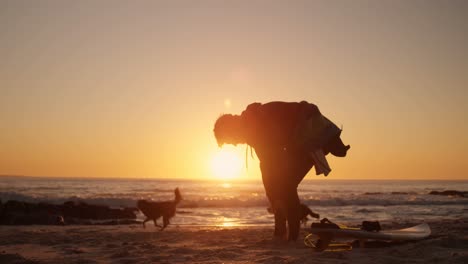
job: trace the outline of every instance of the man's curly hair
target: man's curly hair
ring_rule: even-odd
[[[216,120],[213,131],[218,144],[219,145],[220,145],[224,144],[232,131],[230,131],[231,124],[233,120],[234,116],[231,114],[223,114]]]

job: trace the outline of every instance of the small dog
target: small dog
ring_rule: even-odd
[[[304,204],[300,204],[300,215],[301,223],[305,225],[307,224],[308,218],[309,215],[314,218],[320,219],[320,215],[312,211],[309,207]],[[270,207],[266,209],[269,213],[274,214],[274,210],[273,207]]]
[[[138,209],[147,217],[143,222],[143,226],[145,229],[145,223],[148,221],[153,220],[156,227],[160,227],[160,231],[164,230],[170,223],[169,219],[175,216],[177,204],[183,199],[178,188],[174,189],[175,197],[174,201],[154,202],[143,200],[138,200],[137,205]],[[159,226],[156,220],[162,216],[163,218],[163,226]]]
[[[320,215],[314,212],[308,207],[304,204],[300,204],[300,216],[301,222],[304,226],[307,224],[308,218],[309,215],[314,218],[319,219],[320,217]]]

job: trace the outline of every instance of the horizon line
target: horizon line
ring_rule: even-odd
[[[87,179],[91,180],[95,179],[97,180],[101,179],[106,180],[172,180],[205,181],[233,182],[240,181],[261,181],[261,178],[253,178],[242,177],[230,179],[219,179],[212,177],[189,178],[185,177],[143,177],[137,176],[133,177],[101,176],[48,176],[26,175],[18,175],[0,174],[0,178],[48,178],[71,179]],[[396,178],[371,179],[365,178],[336,178],[328,177],[314,178],[305,176],[303,181],[320,181],[325,180],[338,181],[336,180],[350,181],[354,180],[359,181],[468,181],[468,179],[458,178],[446,178],[442,179],[438,178],[407,179],[403,178],[400,179]]]

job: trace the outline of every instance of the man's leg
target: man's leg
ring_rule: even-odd
[[[273,210],[275,222],[274,237],[280,239],[285,240],[287,235],[286,221],[287,217],[286,204],[283,196],[279,194],[282,186],[278,181],[278,168],[276,167],[274,162],[261,162],[260,166],[262,174],[262,179],[265,189],[265,191]]]
[[[285,195],[287,212],[288,230],[289,230],[288,239],[290,241],[296,241],[299,235],[300,229],[301,213],[300,202],[297,190],[298,186],[302,180],[306,175],[311,168],[313,164],[310,160],[308,156],[304,155],[306,153],[294,153],[294,155],[288,156],[289,165],[287,171],[284,176],[286,176],[287,182],[282,186],[287,186]]]
[[[275,209],[274,216],[275,214],[275,225],[274,236],[282,240],[286,240],[287,238],[287,231],[286,227],[287,215],[286,211],[285,204],[283,201],[277,200],[274,205]]]
[[[296,187],[292,189],[288,190],[287,196],[287,215],[288,229],[289,231],[288,236],[288,240],[291,241],[296,241],[299,235],[300,227],[300,203]]]

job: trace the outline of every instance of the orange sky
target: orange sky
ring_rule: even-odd
[[[152,1],[135,3],[131,1],[1,1],[0,9],[0,173],[36,176],[213,178],[212,164],[217,148],[212,132],[213,123],[221,113],[239,113],[251,102],[307,100],[318,105],[322,112],[339,126],[344,125],[343,140],[352,147],[347,158],[328,158],[333,170],[329,179],[468,179],[468,126],[466,119],[468,112],[468,22],[466,1],[362,1],[231,1]],[[249,160],[249,170],[241,169],[241,176],[259,179],[258,160]],[[245,145],[228,150],[237,154],[244,167]],[[309,178],[316,178],[311,172]]]

